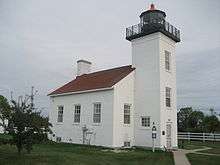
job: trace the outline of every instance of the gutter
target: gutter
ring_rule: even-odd
[[[104,88],[96,89],[88,90],[80,91],[72,92],[57,94],[53,94],[47,96],[53,97],[60,96],[71,95],[76,94],[87,93],[94,92],[103,91],[110,90],[114,89],[113,85],[112,87]]]

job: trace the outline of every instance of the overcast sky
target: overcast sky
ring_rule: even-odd
[[[181,30],[181,37],[182,41],[176,45],[177,67],[177,81],[178,107],[189,106],[205,109],[213,106],[220,113],[220,0],[125,0],[91,0],[76,1],[72,0],[0,0],[0,93],[8,97],[12,89],[15,97],[29,93],[33,84],[38,91],[36,98],[36,103],[38,107],[45,107],[44,111],[45,115],[49,109],[48,92],[60,86],[74,78],[76,71],[76,61],[79,59],[86,59],[93,63],[92,67],[93,71],[131,64],[131,47],[129,42],[125,38],[125,28],[131,25],[139,23],[139,16],[141,12],[149,8],[150,3],[154,1],[156,8],[166,12],[168,21]]]

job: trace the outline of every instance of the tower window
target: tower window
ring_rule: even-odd
[[[63,111],[64,107],[62,106],[58,106],[58,115],[57,122],[63,122]]]
[[[171,69],[170,65],[171,61],[171,53],[167,51],[165,51],[165,67],[166,71],[170,71]]]
[[[74,123],[80,123],[80,117],[81,109],[81,105],[75,105],[74,118]]]
[[[166,88],[166,107],[171,107],[171,88],[167,87]]]
[[[124,104],[124,124],[130,124],[130,107],[132,107],[128,104]]]
[[[141,126],[144,127],[150,127],[150,117],[141,117]]]
[[[101,103],[94,103],[94,108],[93,119],[93,123],[100,123],[101,121]]]

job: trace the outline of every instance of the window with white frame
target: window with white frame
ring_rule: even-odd
[[[171,53],[167,51],[165,51],[165,67],[166,71],[170,71],[171,69],[171,65],[170,67],[171,63]]]
[[[80,117],[81,109],[81,105],[75,105],[74,116],[74,123],[80,123]]]
[[[94,107],[93,118],[93,123],[100,123],[101,121],[101,103],[94,103]]]
[[[63,111],[64,107],[62,106],[58,106],[58,115],[57,122],[63,122]]]
[[[171,107],[171,88],[167,87],[166,88],[166,101],[165,99],[166,103],[166,107]]]
[[[141,126],[144,127],[150,127],[150,117],[142,116],[141,119]]]
[[[124,104],[124,124],[130,124],[130,109],[131,105],[127,104]]]

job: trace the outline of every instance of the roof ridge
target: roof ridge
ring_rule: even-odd
[[[72,92],[79,91],[83,91],[93,89],[99,89],[108,87],[112,86],[118,82],[131,72],[136,69],[131,66],[133,65],[124,65],[126,66],[122,66],[109,69],[102,70],[95,72],[90,73],[88,74],[84,74],[80,76],[77,76],[73,79],[64,85],[50,93],[48,95],[58,94]]]
[[[122,66],[113,68],[100,70],[95,72],[90,72],[92,73],[85,74],[78,76],[75,77],[77,78],[78,77],[85,76],[97,73],[107,71],[109,71],[122,68],[125,67],[131,67],[132,69],[132,65],[126,65]]]

